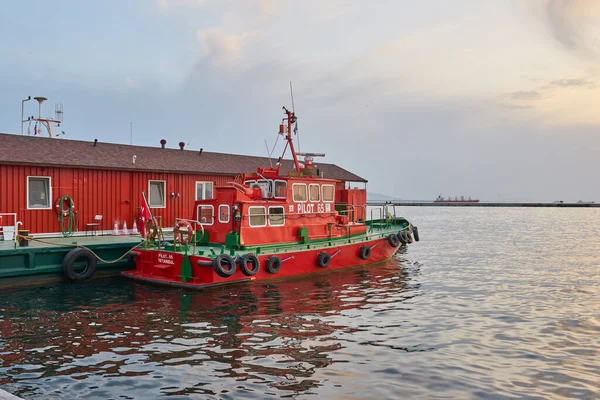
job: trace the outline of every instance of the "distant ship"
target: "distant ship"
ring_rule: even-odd
[[[470,196],[468,199],[463,196],[459,197],[455,197],[453,198],[451,197],[445,198],[440,194],[434,201],[434,202],[439,203],[478,203],[481,201],[478,199],[472,199]]]

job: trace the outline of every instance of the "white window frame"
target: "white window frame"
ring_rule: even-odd
[[[286,199],[287,197],[287,188],[288,186],[287,181],[283,180],[274,180],[273,183],[273,198],[278,199]],[[275,194],[277,193],[276,188],[277,182],[279,182],[284,183],[285,187],[285,195],[283,196],[276,196]]]
[[[322,189],[321,198],[323,202],[327,202],[331,203],[335,201],[335,185],[325,184],[323,186],[322,184]],[[333,199],[331,200],[325,200],[325,198],[323,194],[323,191],[325,187],[331,187],[333,190]]]
[[[248,180],[244,182],[244,186],[245,185],[249,187],[252,188],[252,186],[251,185],[256,183],[256,180]]]
[[[148,180],[148,206],[151,208],[166,208],[167,195],[167,191],[166,180]],[[153,182],[162,182],[164,191],[163,196],[163,205],[161,206],[153,206],[150,199],[151,197],[151,183]]]
[[[52,180],[50,176],[27,176],[27,194],[26,192],[27,200],[27,210],[47,210],[52,209],[53,205],[52,188]],[[29,198],[29,184],[30,178],[37,178],[48,179],[49,194],[48,201],[49,206],[47,207],[30,207]]]
[[[307,196],[309,201],[312,202],[316,203],[320,202],[322,196],[321,195],[321,189],[320,185],[316,184],[309,184],[308,187],[308,196]],[[316,186],[318,189],[318,194],[319,198],[316,200],[314,200],[310,199],[311,193],[310,188],[314,186]]]
[[[196,213],[197,215],[198,221],[201,225],[206,226],[210,226],[214,225],[215,219],[214,210],[214,206],[209,204],[199,204],[197,207]],[[211,223],[205,222],[201,222],[200,218],[201,218],[200,212],[199,208],[209,208],[211,209],[212,221]]]
[[[210,199],[214,199],[214,182],[210,181],[196,181],[195,190],[195,199],[196,201],[203,200],[210,200],[205,197],[206,193],[206,185],[207,183],[211,184],[212,188],[212,195]],[[198,195],[198,184],[202,184],[202,194],[204,198],[199,200]]]
[[[218,219],[219,223],[229,223],[230,221],[230,215],[231,213],[230,208],[228,204],[220,204],[218,210]],[[226,207],[227,209],[227,220],[221,220],[221,209],[222,207]]]
[[[309,195],[308,192],[308,188],[306,184],[307,183],[293,183],[292,186],[292,200],[296,203],[304,203],[308,202]],[[294,191],[294,186],[304,186],[305,188],[306,200],[302,201],[299,201],[295,200]]]
[[[263,227],[267,226],[267,224],[268,216],[266,207],[262,206],[252,206],[248,207],[248,222],[249,226],[254,228],[257,227]],[[252,210],[253,209],[260,209],[264,210],[265,222],[264,224],[260,225],[252,225],[251,222],[251,217],[250,210]]]
[[[267,216],[268,220],[268,225],[271,226],[284,226],[285,224],[285,208],[282,206],[271,206],[269,207],[268,208],[268,212]],[[280,209],[283,211],[281,215],[283,219],[283,222],[280,224],[271,224],[271,209]],[[278,216],[280,215],[278,214],[277,214]]]

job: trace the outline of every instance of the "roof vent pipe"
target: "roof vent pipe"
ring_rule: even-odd
[[[166,141],[165,139],[161,139],[160,144],[161,144],[161,148],[164,149],[166,145]]]
[[[94,139],[94,145],[93,145],[95,148],[98,141],[98,139]]]
[[[184,150],[185,143],[183,142],[179,142],[179,144],[180,150]]]
[[[201,148],[198,154],[201,155],[203,150],[203,148]]]

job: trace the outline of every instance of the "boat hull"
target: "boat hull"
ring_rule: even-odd
[[[235,272],[229,277],[219,276],[212,265],[209,257],[169,252],[157,250],[140,250],[135,259],[136,265],[136,270],[124,271],[122,275],[129,278],[156,284],[197,289],[213,286],[257,280],[266,280],[297,275],[318,273],[322,271],[375,263],[391,258],[401,246],[393,247],[388,241],[387,236],[376,239],[337,244],[333,243],[299,250],[281,251],[256,255],[260,264],[259,272],[252,276],[246,276],[238,266]],[[281,267],[277,273],[270,273],[266,267],[267,260],[275,255],[282,261]],[[191,279],[182,279],[181,266],[187,256],[191,266]],[[328,253],[332,257],[328,267],[323,268],[318,265],[318,256],[324,252]],[[363,246],[369,246],[371,255],[366,259],[360,258],[360,251]]]

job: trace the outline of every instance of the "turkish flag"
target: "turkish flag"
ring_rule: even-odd
[[[144,194],[142,197],[142,203],[138,220],[140,226],[140,230],[141,232],[145,232],[145,227],[146,221],[150,220],[151,216],[148,203],[147,202],[146,197]]]

